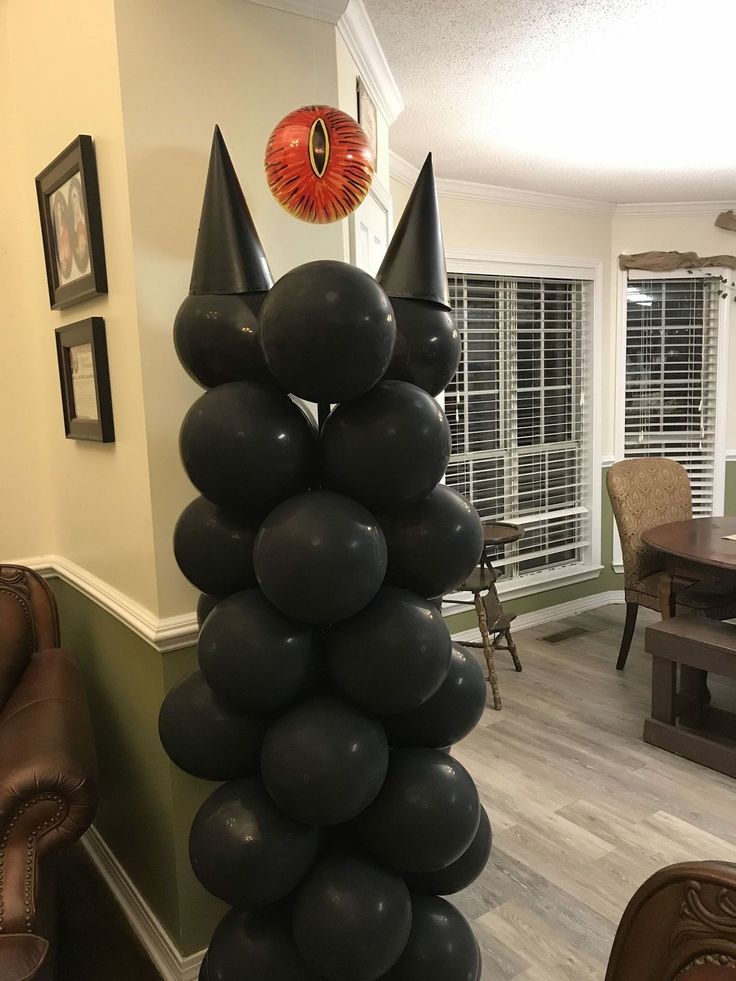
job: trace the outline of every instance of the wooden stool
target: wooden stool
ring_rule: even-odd
[[[476,610],[481,638],[481,642],[467,641],[463,645],[483,650],[487,666],[489,683],[491,687],[495,710],[501,710],[502,705],[495,665],[494,655],[498,649],[510,652],[516,672],[520,672],[522,668],[511,632],[511,623],[516,618],[505,615],[495,584],[499,574],[492,565],[489,553],[493,548],[499,548],[519,540],[523,534],[523,529],[509,523],[498,522],[484,525],[484,546],[479,567],[471,574],[460,589],[474,594],[472,604]]]

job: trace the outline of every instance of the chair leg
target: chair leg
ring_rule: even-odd
[[[512,637],[511,630],[510,628],[506,628],[504,632],[508,650],[512,658],[515,670],[518,672],[522,672],[522,665],[518,656],[517,649]]]
[[[626,619],[618,658],[616,666],[616,670],[623,670],[625,666],[632,640],[637,619],[638,611],[638,604],[626,602]]]
[[[495,667],[493,643],[490,635],[485,607],[480,594],[476,593],[474,597],[475,608],[478,616],[479,628],[483,644],[483,649],[488,671],[488,680],[490,684],[493,696],[495,710],[501,710],[502,705]]]

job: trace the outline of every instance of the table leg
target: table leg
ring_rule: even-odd
[[[705,714],[712,695],[707,687],[708,671],[682,664],[680,668],[680,684],[679,688],[683,709],[680,713],[680,720],[686,725],[692,727],[702,727]]]
[[[658,585],[660,609],[661,615],[663,620],[671,618],[676,615],[676,593],[673,588],[674,576],[668,573],[660,576]]]

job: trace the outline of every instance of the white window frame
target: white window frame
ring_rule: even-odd
[[[625,459],[625,407],[627,300],[628,282],[637,280],[680,279],[692,277],[705,278],[704,271],[698,269],[689,274],[685,269],[663,272],[618,269],[616,313],[616,366],[615,389],[614,460],[619,461]],[[714,496],[714,514],[722,514],[725,506],[726,433],[727,423],[728,345],[732,316],[733,296],[720,300],[717,332],[718,342],[716,385]],[[619,573],[623,573],[623,562],[620,541],[614,521],[613,532],[613,570]],[[730,283],[733,278],[733,270],[713,267],[706,270],[715,277],[724,276]]]
[[[540,278],[577,279],[591,281],[593,294],[590,345],[591,376],[588,390],[590,419],[589,483],[591,496],[590,509],[590,543],[585,550],[583,562],[572,571],[564,568],[525,574],[523,583],[498,581],[498,594],[508,599],[521,597],[597,578],[601,572],[601,511],[600,488],[601,460],[601,366],[603,323],[603,264],[599,259],[450,249],[446,251],[447,272],[464,275],[500,276],[522,278]],[[472,598],[468,592],[449,595],[442,612],[446,615],[466,610],[468,606],[453,603],[453,599],[466,601]]]

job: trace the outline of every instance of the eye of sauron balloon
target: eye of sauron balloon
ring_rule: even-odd
[[[360,205],[368,193],[374,175],[375,161],[366,135],[357,122],[344,112],[328,106],[305,106],[284,117],[273,130],[266,147],[265,168],[269,186],[276,200],[293,216],[311,223],[330,223],[346,217]]]

